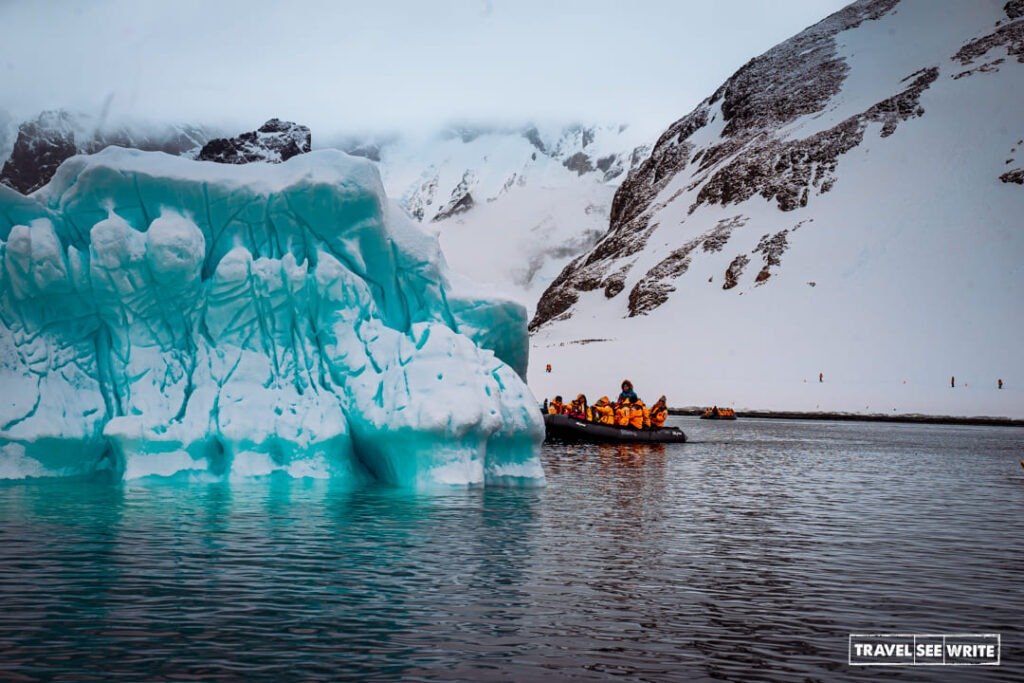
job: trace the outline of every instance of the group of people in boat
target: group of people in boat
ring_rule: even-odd
[[[725,407],[721,408],[716,405],[711,408],[705,408],[701,417],[705,419],[734,419],[737,417],[734,409]]]
[[[612,403],[608,396],[603,396],[592,405],[588,404],[586,396],[582,393],[569,403],[565,403],[560,395],[550,401],[545,400],[544,410],[551,415],[563,414],[577,419],[604,425],[638,429],[659,429],[663,427],[668,414],[665,395],[661,396],[653,406],[649,407],[639,398],[629,380],[623,380],[621,387],[621,391],[616,402]]]

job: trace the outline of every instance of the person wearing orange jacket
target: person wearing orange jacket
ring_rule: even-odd
[[[666,398],[663,394],[650,410],[650,416],[651,426],[655,428],[663,428],[668,415],[668,411],[666,403]]]
[[[548,414],[554,415],[558,415],[564,413],[564,407],[562,398],[559,394],[549,403],[548,410]]]
[[[592,407],[593,416],[595,421],[601,424],[608,425],[615,425],[615,408],[611,405],[607,396],[602,396]]]
[[[627,399],[626,401],[622,401],[616,404],[615,409],[615,422],[616,426],[623,427],[629,426],[630,418],[630,409],[629,402]]]
[[[592,412],[584,394],[579,394],[572,402],[568,409],[568,414],[572,417],[588,421],[592,421]]]
[[[635,429],[644,429],[644,418],[645,406],[641,400],[638,399],[632,403],[629,412],[629,425]]]

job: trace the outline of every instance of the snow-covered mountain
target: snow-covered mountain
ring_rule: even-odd
[[[1024,0],[941,3],[930,0],[860,0],[747,63],[708,98],[669,128],[614,195],[608,230],[593,247],[570,263],[541,298],[532,325],[531,385],[538,395],[570,392],[609,393],[628,374],[644,397],[668,392],[671,405],[716,404],[740,407],[1024,416],[1024,186]]]
[[[518,127],[454,127],[436,134],[330,139],[316,146],[334,147],[378,161],[388,195],[398,199],[402,207],[427,230],[437,234],[452,270],[496,287],[522,301],[531,311],[540,294],[570,260],[590,247],[607,228],[609,211],[616,187],[648,151],[641,136],[627,126],[524,126]]]
[[[307,126],[272,118],[256,130],[244,133],[232,138],[216,138],[206,143],[194,156],[198,160],[232,164],[243,164],[257,162],[281,163],[299,154],[311,152],[311,131]]]
[[[8,113],[0,113],[0,158],[5,160],[0,173],[0,182],[24,194],[33,192],[46,184],[63,161],[76,154],[91,154],[111,145],[148,151],[162,151],[176,156],[201,148],[213,135],[211,128],[194,125],[110,124],[85,114],[61,110],[41,112],[36,118],[22,123],[16,127]]]

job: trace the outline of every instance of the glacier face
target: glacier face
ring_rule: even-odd
[[[279,165],[227,166],[111,147],[97,155],[73,157],[62,165],[50,184],[28,198],[0,186],[0,386],[0,478],[76,475],[105,470],[126,478],[154,475],[217,477],[286,471],[296,476],[333,476],[357,483],[374,479],[396,485],[541,483],[544,476],[537,456],[544,426],[525,382],[527,346],[525,309],[516,303],[478,296],[467,286],[452,287],[436,243],[387,202],[374,165],[329,149],[299,156]]]

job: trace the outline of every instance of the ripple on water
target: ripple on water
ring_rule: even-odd
[[[0,487],[0,680],[246,680],[433,679],[488,680],[597,679],[625,675],[638,680],[875,680],[880,672],[846,666],[849,632],[1001,632],[1004,666],[988,670],[884,669],[884,679],[1020,680],[1021,649],[1024,476],[1016,462],[1023,448],[1020,429],[744,421],[708,424],[684,420],[691,444],[658,446],[551,446],[543,454],[550,487],[544,490],[485,490],[423,495],[374,486],[352,491],[323,482],[278,478],[226,484],[19,482]]]

